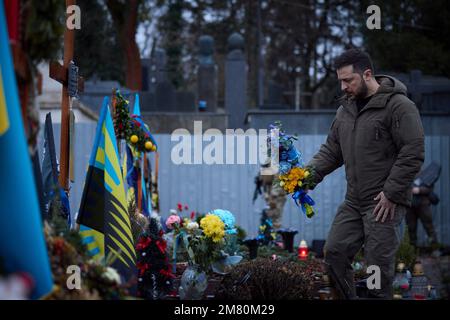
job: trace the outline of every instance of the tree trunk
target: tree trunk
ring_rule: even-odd
[[[125,83],[126,87],[132,90],[141,90],[142,86],[142,73],[140,55],[139,49],[135,39],[136,35],[138,15],[140,0],[131,0],[123,4],[119,1],[109,0],[106,3],[118,32],[121,46],[124,54],[125,64]]]

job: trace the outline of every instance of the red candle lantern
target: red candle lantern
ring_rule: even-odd
[[[305,240],[301,240],[298,250],[298,258],[301,260],[306,260],[308,256],[309,250],[307,244]]]

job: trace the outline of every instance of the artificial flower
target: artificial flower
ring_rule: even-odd
[[[205,235],[213,240],[213,242],[218,242],[223,239],[223,238],[225,234],[225,225],[223,221],[217,216],[213,214],[208,214],[203,218],[201,219],[200,224],[201,228],[202,228]]]
[[[144,249],[150,244],[151,240],[149,237],[142,237],[139,241],[137,245],[136,244],[136,249],[138,250],[142,250]]]
[[[119,274],[116,269],[115,269],[111,267],[106,267],[105,273],[104,271],[102,275],[102,276],[108,280],[115,283],[120,285],[121,283],[121,279]]]
[[[198,229],[199,227],[198,223],[196,222],[190,221],[192,222],[190,222],[186,224],[186,229],[189,231],[187,232],[192,232]]]
[[[181,220],[179,216],[177,215],[170,215],[166,221],[166,225],[168,229],[172,229],[174,228],[173,225],[176,224],[180,224],[181,222]]]

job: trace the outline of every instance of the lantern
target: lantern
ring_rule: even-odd
[[[429,283],[428,279],[425,275],[424,273],[423,266],[420,261],[419,261],[415,263],[413,271],[413,276],[411,280],[411,295],[414,300],[425,300],[428,296],[429,292],[428,287]]]
[[[305,240],[301,240],[300,245],[298,249],[298,258],[301,260],[306,260],[308,256],[309,250],[307,244]]]

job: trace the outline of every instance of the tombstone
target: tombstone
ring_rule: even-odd
[[[177,92],[176,93],[176,107],[177,111],[184,112],[195,112],[196,108],[195,101],[195,96],[193,92],[187,91],[179,91]]]
[[[157,48],[152,54],[150,59],[149,78],[148,80],[149,84],[149,90],[152,94],[156,92],[156,87],[157,83],[161,83],[167,81],[168,81],[166,65],[167,61],[166,54],[164,49]]]
[[[148,95],[144,95],[141,105],[145,111],[167,111],[172,112],[177,110],[177,100],[175,87],[173,85],[168,79],[166,65],[167,59],[165,49],[156,48],[152,54],[150,60],[148,72]]]
[[[204,35],[200,37],[198,42],[199,50],[197,77],[197,103],[206,103],[206,111],[215,112],[217,108],[217,67],[213,59],[214,49],[214,39],[210,36]]]
[[[228,127],[234,129],[239,128],[243,128],[247,111],[247,66],[244,54],[244,38],[238,33],[233,33],[228,39],[228,52],[225,63],[225,109],[229,116]]]
[[[158,111],[166,111],[171,112],[176,111],[176,92],[175,88],[172,83],[168,81],[164,81],[156,84],[155,91],[155,104]]]
[[[141,111],[144,112],[151,112],[158,111],[155,101],[155,94],[151,92],[148,91],[144,91],[140,93],[140,101]]]
[[[282,106],[283,87],[279,84],[274,81],[270,80],[268,86],[268,98],[266,102],[263,107],[266,108],[270,109],[275,108],[281,108]]]

